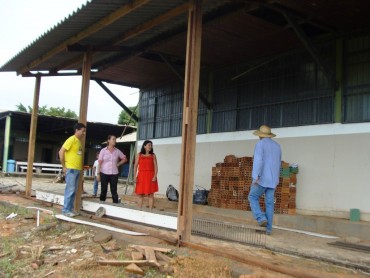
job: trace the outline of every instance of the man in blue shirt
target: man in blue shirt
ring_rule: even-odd
[[[281,148],[279,144],[270,138],[277,136],[271,132],[271,128],[266,125],[263,125],[252,134],[259,136],[260,140],[255,146],[253,162],[252,179],[252,183],[248,197],[253,215],[261,227],[266,227],[266,232],[269,236],[272,231],[274,208],[274,194],[276,186],[279,184],[279,180],[281,163]],[[265,193],[265,204],[266,208],[265,213],[260,210],[259,199]]]

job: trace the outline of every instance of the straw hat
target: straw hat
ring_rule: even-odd
[[[261,137],[269,137],[269,138],[277,136],[275,134],[271,133],[271,128],[269,126],[265,125],[261,125],[259,129],[253,132],[254,135]]]

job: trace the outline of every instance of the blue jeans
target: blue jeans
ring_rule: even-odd
[[[66,182],[66,186],[64,196],[64,205],[61,213],[65,213],[72,212],[76,193],[78,185],[79,176],[81,172],[80,170],[72,169],[67,169],[66,174],[66,179],[65,177]]]
[[[250,190],[248,197],[253,215],[259,224],[263,221],[267,220],[266,232],[271,232],[272,230],[273,219],[274,211],[274,196],[275,188],[269,188],[263,187],[257,184],[252,184]],[[259,203],[260,197],[265,193],[265,201],[266,213],[262,212]]]
[[[97,195],[98,191],[98,183],[99,183],[96,176],[94,178],[93,193],[95,195]]]

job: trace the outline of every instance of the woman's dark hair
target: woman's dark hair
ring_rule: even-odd
[[[114,137],[113,136],[117,138],[115,135],[111,134],[109,136],[108,134],[107,140],[110,140],[112,138],[110,137]]]
[[[148,140],[145,140],[143,143],[140,153],[142,154],[146,154],[145,148],[144,147],[149,143],[151,143],[152,145],[153,146],[153,144],[152,141]],[[152,148],[149,153],[152,154],[154,154],[153,150],[154,151],[153,147]]]

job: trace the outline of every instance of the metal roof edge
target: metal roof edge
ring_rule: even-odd
[[[3,68],[7,66],[10,62],[11,61],[18,57],[20,54],[40,40],[52,31],[61,25],[65,22],[67,22],[71,17],[75,15],[86,6],[92,2],[94,0],[86,0],[86,3],[83,4],[75,10],[66,16],[61,20],[56,23],[51,27],[46,30],[30,43],[19,51],[18,52],[18,53],[11,58],[6,61],[3,65],[0,65],[0,72],[1,72]]]

